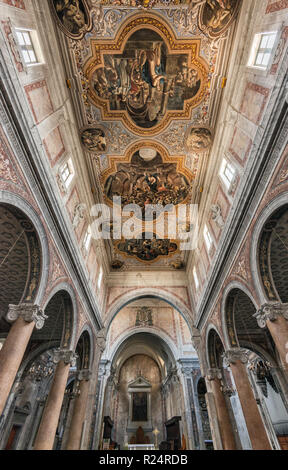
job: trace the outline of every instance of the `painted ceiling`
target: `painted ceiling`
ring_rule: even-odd
[[[162,204],[199,203],[201,196],[201,187],[213,141],[221,97],[226,81],[225,77],[227,62],[223,58],[229,47],[240,4],[240,0],[77,0],[50,0],[52,12],[58,27],[62,30],[65,46],[69,56],[70,76],[69,86],[78,92],[72,94],[79,116],[79,135],[84,149],[91,178],[90,183],[96,202],[104,202],[111,206],[112,196],[122,196],[124,204],[137,203],[143,210],[147,203]],[[179,252],[179,241],[159,239],[155,235],[152,240],[135,240],[107,241],[107,253],[113,270],[154,269],[181,269],[185,267],[187,252]]]

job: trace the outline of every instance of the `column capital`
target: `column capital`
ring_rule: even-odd
[[[106,340],[107,332],[105,328],[99,330],[96,335],[96,343],[102,353],[103,353],[106,347]]]
[[[280,317],[285,318],[283,319],[288,320],[288,304],[279,302],[269,302],[271,303],[266,303],[262,305],[258,311],[253,315],[256,319],[260,328],[265,328],[267,325],[267,321],[275,322]]]
[[[89,381],[91,377],[92,374],[90,370],[88,369],[84,369],[79,371],[77,377],[78,381]]]
[[[237,361],[241,361],[241,363],[246,364],[248,363],[250,352],[247,350],[243,348],[234,348],[227,351],[223,354],[224,361],[225,361],[227,365],[235,364]]]
[[[216,379],[222,379],[222,373],[220,369],[218,368],[209,368],[206,375],[207,380],[212,381]]]
[[[63,361],[66,365],[70,364],[73,368],[76,364],[76,361],[78,357],[78,355],[72,351],[64,349],[58,348],[53,351],[53,361],[56,365],[57,364],[61,361]]]
[[[30,323],[34,321],[36,329],[39,330],[43,328],[45,321],[48,317],[44,313],[42,309],[37,305],[30,304],[26,303],[23,303],[18,305],[12,305],[14,304],[9,305],[9,309],[6,318],[9,323],[14,323],[17,319],[21,317],[25,322]]]

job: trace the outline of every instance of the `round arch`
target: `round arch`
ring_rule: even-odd
[[[179,314],[183,317],[187,324],[190,331],[192,338],[192,327],[193,321],[191,312],[181,299],[178,298],[170,292],[160,288],[138,288],[136,289],[131,289],[130,291],[126,292],[111,305],[106,314],[105,326],[107,330],[108,330],[113,320],[118,313],[126,306],[135,301],[145,298],[156,298],[160,300],[164,301],[170,305],[177,310]]]
[[[33,225],[37,234],[40,246],[41,258],[40,278],[38,287],[37,292],[34,299],[34,303],[41,306],[44,296],[47,285],[49,270],[49,256],[48,241],[47,237],[46,232],[42,223],[39,216],[35,210],[28,202],[18,195],[5,190],[0,190],[0,203],[9,205],[21,211]]]
[[[260,306],[256,302],[252,294],[248,288],[243,284],[237,281],[231,281],[225,288],[222,295],[221,306],[221,323],[223,334],[223,342],[225,349],[229,349],[233,346],[231,340],[228,329],[227,320],[227,313],[226,309],[227,301],[229,295],[234,289],[238,289],[248,296],[255,307],[256,311]]]
[[[206,332],[205,344],[206,346],[206,362],[208,367],[207,368],[209,369],[218,367],[216,357],[212,358],[211,352],[212,346],[211,341],[216,339],[220,340],[224,352],[226,349],[223,340],[217,328],[214,324],[210,324],[207,329]],[[213,344],[213,349],[215,353],[215,344]],[[214,334],[214,338],[212,337]]]
[[[288,204],[287,193],[282,193],[273,199],[262,211],[257,220],[252,233],[250,253],[250,261],[251,271],[257,293],[262,305],[270,300],[266,292],[262,281],[260,272],[259,268],[258,255],[258,248],[262,231],[266,223],[273,214],[279,209],[283,206]]]
[[[133,329],[129,331],[125,331],[117,340],[113,346],[107,359],[113,362],[113,361],[117,354],[121,345],[124,342],[135,335],[135,334],[142,333],[152,334],[153,335],[160,338],[167,345],[171,352],[172,357],[177,361],[178,357],[176,346],[174,344],[167,334],[155,328],[151,327],[148,328],[144,327],[137,327],[137,329],[133,328]]]
[[[55,295],[62,291],[66,293],[70,297],[72,307],[71,312],[70,318],[66,317],[64,327],[66,332],[69,331],[69,339],[65,341],[65,347],[66,347],[74,351],[76,347],[77,323],[77,319],[78,311],[76,295],[74,290],[70,284],[64,282],[58,284],[52,290],[49,294],[48,298],[45,301],[43,308],[44,312],[47,307]]]
[[[83,336],[84,336],[84,346],[85,350],[84,355],[85,356],[83,364],[83,368],[86,369],[90,369],[92,366],[94,358],[93,336],[92,330],[89,324],[85,324],[82,329],[78,337],[76,344],[76,349]]]

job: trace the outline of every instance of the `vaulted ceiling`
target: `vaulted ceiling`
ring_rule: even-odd
[[[122,196],[122,204],[138,203],[143,211],[147,204],[163,204],[200,203],[203,182],[213,142],[221,98],[226,81],[226,72],[235,22],[239,8],[240,0],[141,0],[119,0],[115,1],[99,0],[51,0],[51,6],[56,23],[61,30],[63,55],[75,108],[79,123],[79,133],[90,174],[90,185],[96,202],[104,202],[111,207],[113,196]],[[123,240],[106,241],[107,250],[112,268],[116,270],[127,269],[181,269],[185,267],[188,254],[179,250],[179,240]]]

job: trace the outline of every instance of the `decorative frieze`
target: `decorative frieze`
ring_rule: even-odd
[[[243,364],[247,364],[249,359],[250,352],[247,350],[243,348],[234,348],[227,351],[223,354],[224,361],[225,361],[227,365],[235,364],[237,361],[241,361]]]
[[[66,365],[70,364],[72,366],[70,367],[75,367],[78,356],[77,354],[70,350],[68,350],[59,348],[54,350],[53,355],[53,361],[56,365],[57,364],[61,361],[63,361]]]
[[[253,315],[257,320],[258,324],[260,328],[265,328],[267,325],[267,321],[275,322],[280,317],[285,318],[283,319],[288,320],[288,304],[283,304],[279,302],[275,303],[267,303],[261,306],[261,308]]]
[[[39,306],[30,304],[23,303],[18,305],[9,305],[9,310],[6,318],[9,323],[14,323],[19,317],[23,318],[25,322],[30,323],[34,321],[36,329],[39,330],[43,328],[46,319],[48,318],[40,308]]]

